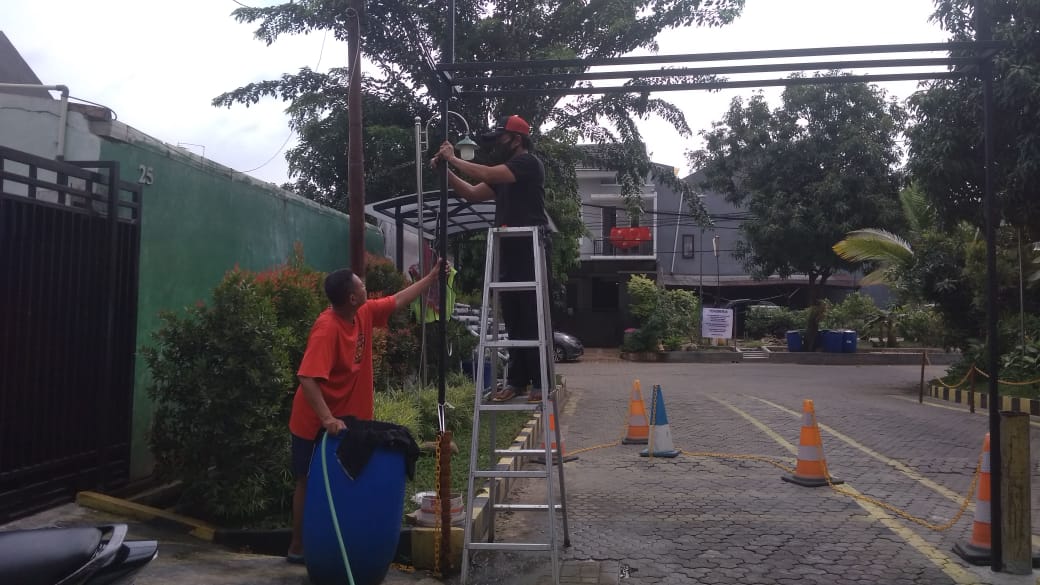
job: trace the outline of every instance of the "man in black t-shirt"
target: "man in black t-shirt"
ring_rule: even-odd
[[[513,115],[500,119],[492,130],[481,137],[481,148],[488,152],[488,165],[459,160],[452,144],[446,141],[431,162],[432,167],[442,160],[461,173],[477,181],[475,186],[448,170],[449,184],[458,196],[472,202],[496,200],[495,227],[545,226],[547,222],[544,200],[544,186],[545,174],[542,162],[530,152],[533,146],[528,123],[519,116]],[[493,400],[506,401],[524,393],[529,382],[533,389],[528,401],[541,401],[542,382],[538,350],[511,348],[510,365],[505,386],[493,395]],[[502,314],[510,340],[538,339],[537,311],[534,292],[529,291],[501,293]],[[529,240],[508,238],[502,240],[500,252],[501,279],[505,281],[534,281],[534,269],[532,250]],[[543,232],[544,248],[548,254],[548,241]]]

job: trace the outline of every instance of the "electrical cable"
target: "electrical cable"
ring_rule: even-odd
[[[268,165],[280,154],[281,154],[293,136],[294,132],[291,128],[286,138],[276,152],[262,164],[254,168],[240,172],[244,174],[256,171]],[[326,29],[323,34],[323,38],[317,62],[314,68],[315,72],[319,68],[322,60],[328,32]],[[243,4],[237,0],[232,1],[246,8],[253,8]],[[358,51],[358,59],[360,56],[360,51]],[[355,13],[355,18],[358,16]]]

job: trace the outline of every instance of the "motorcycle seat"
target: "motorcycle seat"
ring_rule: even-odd
[[[103,536],[103,531],[93,527],[70,527],[0,532],[0,583],[27,585],[52,585],[63,580],[91,560],[97,552]]]

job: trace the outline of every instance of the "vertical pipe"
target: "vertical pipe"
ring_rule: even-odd
[[[109,455],[112,433],[108,427],[111,421],[109,408],[112,408],[111,389],[114,380],[115,356],[115,324],[118,250],[118,212],[120,169],[119,162],[110,162],[108,168],[108,202],[107,212],[108,242],[106,276],[105,341],[105,364],[102,373],[102,385],[98,397],[98,440],[99,444],[98,485],[100,489],[105,489],[107,485]]]
[[[399,212],[395,216],[395,263],[396,267],[399,272],[405,272],[404,263],[404,222]]]
[[[999,344],[996,300],[997,296],[996,231],[998,220],[993,191],[993,130],[993,79],[992,58],[985,58],[981,64],[980,73],[983,89],[983,135],[984,169],[983,209],[985,218],[986,260],[987,269],[986,302],[989,407],[989,425],[991,437],[999,439],[1001,423],[999,409],[1000,404],[998,378]],[[976,42],[992,41],[992,22],[984,0],[975,0]],[[1002,518],[1001,485],[1002,478],[998,467],[994,465],[991,477],[991,514],[993,521],[1000,522]],[[997,573],[1003,569],[1002,526],[992,532],[992,570]],[[1000,440],[991,442],[991,456],[993,461],[1001,461]]]
[[[60,107],[56,160],[62,161],[65,160],[65,148],[67,132],[68,105],[69,93],[68,86],[60,85],[55,87],[61,92]]]
[[[361,0],[351,0],[347,13],[348,23],[348,54],[350,78],[348,92],[348,158],[349,238],[350,265],[353,272],[363,279],[365,272],[364,240],[365,232],[364,209],[364,175],[360,59],[360,28]]]
[[[445,411],[447,363],[447,325],[449,317],[447,301],[447,289],[448,267],[447,256],[448,216],[448,172],[447,163],[442,162],[440,180],[439,255],[442,260],[441,271],[439,277],[440,335],[441,341],[439,362],[440,366],[438,386],[438,417],[442,439],[446,445],[450,443],[451,433],[445,429]],[[440,467],[441,476],[439,494],[442,518],[449,518],[448,523],[442,520],[440,533],[441,545],[440,550],[442,559],[441,568],[450,569],[451,551],[450,494],[450,457],[446,456]],[[454,63],[454,50],[455,0],[448,0],[447,13],[447,35],[443,60],[448,63]],[[444,137],[449,136],[449,103],[452,89],[447,80],[444,80],[441,97],[441,113]]]
[[[1026,343],[1024,316],[1024,282],[1023,259],[1023,249],[1021,236],[1023,231],[1019,227],[1016,232],[1016,237],[1018,256],[1019,286],[1020,314],[1020,343],[1024,351]]]
[[[414,121],[417,202],[418,263],[420,276],[425,276],[426,272],[425,257],[425,206],[423,188],[422,171],[422,136],[421,117],[415,116]],[[425,388],[427,379],[426,374],[426,336],[427,324],[426,313],[427,293],[423,293],[420,297],[420,313],[419,317],[421,333],[419,379],[421,388]]]
[[[924,392],[925,384],[925,375],[926,361],[927,359],[925,350],[921,352],[921,372],[920,376],[919,397],[919,403],[923,403]]]
[[[674,274],[675,262],[676,260],[679,237],[679,229],[681,222],[681,216],[684,199],[684,195],[680,192],[680,198],[677,213],[675,227],[675,236],[673,242],[671,265],[670,273]]]

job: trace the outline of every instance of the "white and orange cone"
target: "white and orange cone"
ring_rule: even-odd
[[[663,394],[660,385],[655,385],[653,389],[653,395],[651,411],[651,419],[653,423],[648,447],[639,454],[643,457],[656,457],[673,458],[679,455],[680,451],[676,450],[673,443],[664,403]]]
[[[968,543],[958,543],[954,545],[953,551],[966,561],[976,565],[990,565],[992,555],[991,546],[992,527],[991,516],[991,470],[990,447],[990,434],[986,433],[983,443],[983,451],[976,495],[977,500],[971,538]]]
[[[558,463],[557,459],[562,456],[563,462],[567,462],[579,459],[578,455],[566,455],[563,443],[564,439],[563,435],[562,428],[558,429],[556,416],[554,414],[555,408],[551,408],[548,417],[548,422],[550,426],[550,434],[554,439],[550,447],[554,452],[554,463]],[[536,457],[532,459],[533,462],[544,464],[546,459],[544,457]],[[541,450],[545,448],[544,438],[540,444]],[[554,440],[557,436],[557,431],[559,431],[559,444]],[[554,397],[549,400],[555,401]]]
[[[840,484],[844,482],[830,477],[824,456],[820,432],[816,419],[813,400],[807,399],[803,401],[803,422],[801,430],[796,469],[793,474],[782,476],[782,480],[806,487],[818,487],[830,484]]]
[[[641,392],[641,388],[639,380],[634,380],[630,398],[628,413],[628,422],[626,435],[622,440],[622,444],[647,444],[649,437],[649,422]]]

